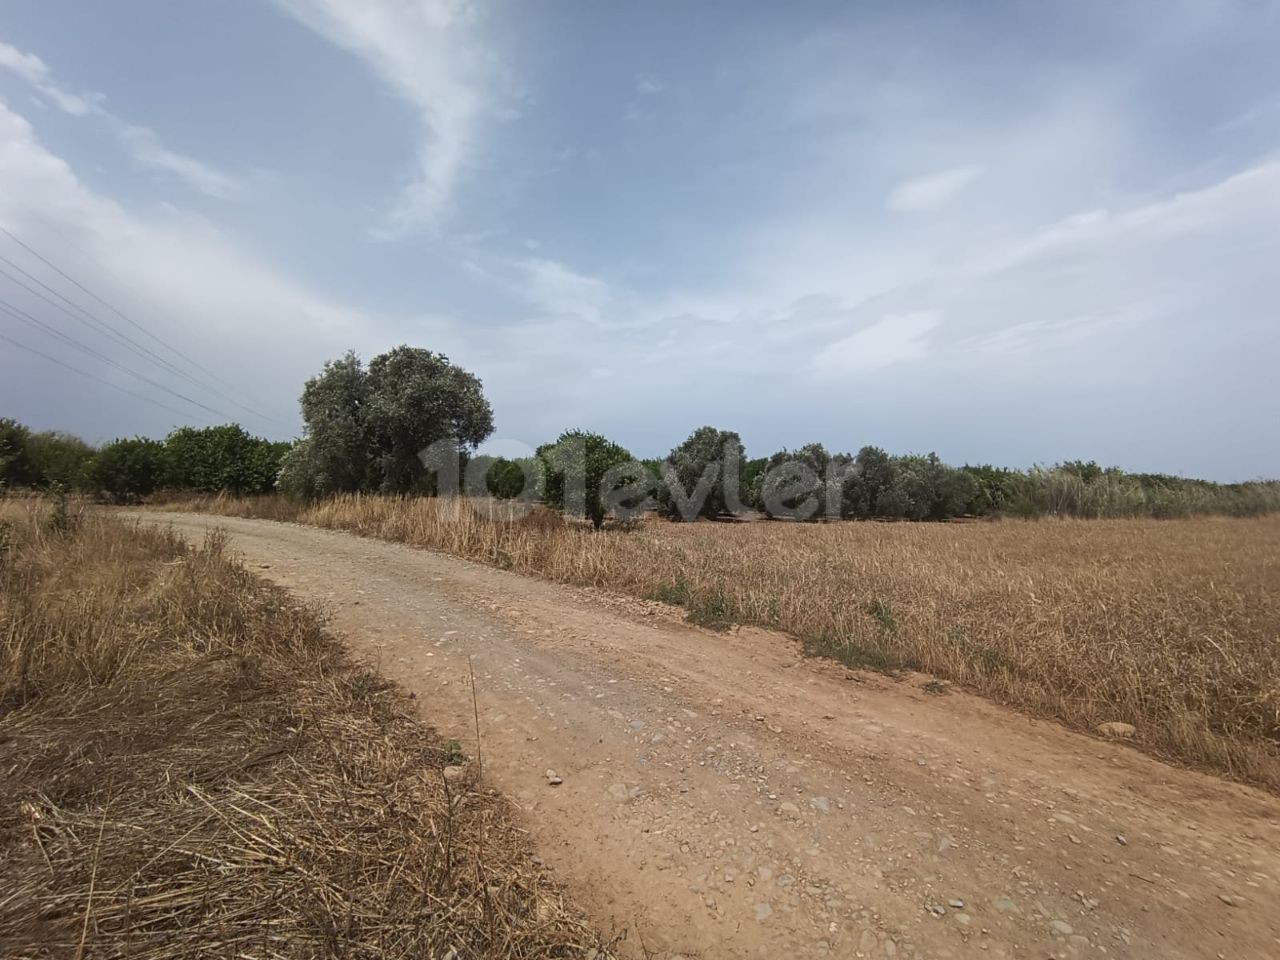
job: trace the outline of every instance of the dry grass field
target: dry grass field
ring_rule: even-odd
[[[597,941],[529,859],[529,847],[503,800],[444,769],[459,756],[416,719],[408,695],[350,659],[310,613],[227,558],[217,535],[193,550],[172,534],[90,514],[50,524],[47,504],[0,501],[0,938],[5,956],[257,957],[575,957],[593,954]]]
[[[651,521],[635,529],[593,533],[542,511],[518,522],[494,522],[455,502],[351,496],[300,508],[276,498],[188,500],[189,509],[308,523],[431,548],[562,582],[596,586],[683,605],[692,621],[710,626],[737,622],[768,626],[792,633],[816,651],[870,667],[919,669],[962,684],[998,701],[1084,729],[1113,720],[1136,726],[1135,742],[1149,750],[1280,791],[1280,518],[1167,520],[1023,521],[947,524],[675,524]]]

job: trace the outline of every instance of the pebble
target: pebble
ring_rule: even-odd
[[[552,786],[557,786],[563,783],[563,779],[552,769],[548,769],[545,773],[547,783]]]
[[[936,903],[928,908],[930,912],[937,916],[943,916],[946,912],[946,908]]]
[[[955,909],[963,909],[965,905],[963,901],[959,899],[953,899],[949,901],[949,906]]]
[[[763,902],[756,905],[755,910],[755,915],[758,922],[763,922],[771,916],[773,909],[770,903]]]
[[[1072,927],[1063,920],[1053,920],[1050,924],[1050,928],[1054,935],[1064,937],[1069,936],[1074,932]]]

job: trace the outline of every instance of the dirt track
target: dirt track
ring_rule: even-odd
[[[1028,719],[961,693],[928,694],[917,680],[893,681],[802,658],[794,641],[755,629],[721,635],[689,627],[666,607],[541,582],[412,548],[296,525],[191,515],[147,514],[193,536],[222,526],[254,571],[330,608],[334,630],[419,698],[426,719],[471,750],[475,739],[466,657],[475,660],[485,777],[521,805],[541,856],[605,932],[628,930],[622,953],[705,957],[1028,957],[1272,958],[1280,955],[1280,799],[1214,778],[1167,766],[1129,749]],[[548,769],[564,780],[549,786]]]

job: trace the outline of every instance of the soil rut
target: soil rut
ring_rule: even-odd
[[[1280,799],[1159,762],[1134,751],[1023,717],[962,693],[929,694],[916,679],[893,680],[802,657],[797,642],[751,628],[722,634],[689,627],[664,606],[546,583],[426,551],[309,527],[187,514],[146,514],[193,537],[220,526],[256,572],[330,608],[334,631],[419,698],[428,721],[474,750],[469,656],[476,675],[485,778],[521,805],[543,862],[560,877],[605,933],[626,931],[623,955],[722,957],[1000,957],[1271,958],[1280,954]]]

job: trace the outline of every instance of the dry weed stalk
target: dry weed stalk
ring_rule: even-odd
[[[501,798],[444,781],[448,749],[413,716],[411,700],[376,674],[351,662],[310,613],[226,558],[218,535],[192,551],[170,534],[95,517],[81,518],[75,531],[55,535],[18,516],[0,564],[0,936],[7,956],[173,957],[592,957],[601,944],[530,860],[526,841]]]

